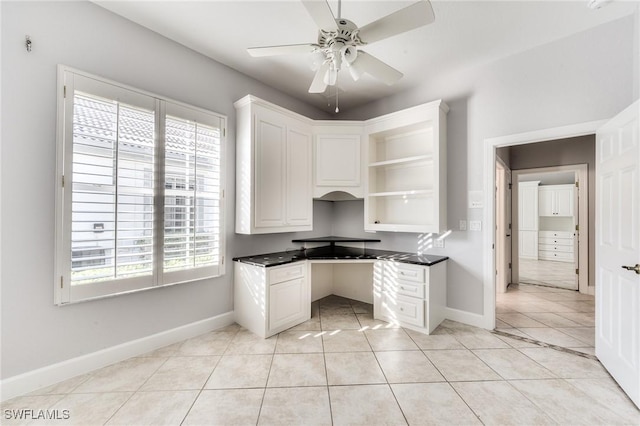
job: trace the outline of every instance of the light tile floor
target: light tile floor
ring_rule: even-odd
[[[496,298],[496,330],[507,333],[543,342],[547,344],[566,348],[594,356],[595,336],[595,303],[594,296],[582,294],[576,291],[520,283],[522,284],[510,284],[506,293],[497,293]]]
[[[371,305],[332,296],[313,305],[311,320],[271,338],[262,339],[235,325],[169,346],[9,401],[2,405],[2,424],[159,425],[225,425],[229,424],[288,425],[465,424],[594,424],[640,424],[640,413],[597,361],[543,347],[447,320],[429,336],[374,320]],[[5,410],[68,410],[69,419],[53,421],[19,421],[8,418]],[[359,327],[350,329],[335,328],[337,324],[355,325]]]
[[[578,290],[574,263],[519,258],[519,282],[522,283],[544,285],[553,286],[567,289]]]

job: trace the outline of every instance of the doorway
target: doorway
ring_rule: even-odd
[[[571,173],[574,184],[577,176],[580,185],[587,184],[593,173],[595,160],[589,161],[576,160],[567,156],[567,145],[589,142],[595,155],[595,129],[602,123],[596,122],[527,134],[488,140],[487,151],[491,151],[491,170],[495,170],[492,190],[496,195],[487,205],[490,215],[488,225],[494,225],[497,232],[492,239],[496,252],[491,267],[498,275],[503,266],[500,254],[503,238],[499,235],[500,219],[499,189],[501,178],[501,159],[507,169],[513,167],[512,174],[513,225],[512,234],[512,278],[505,293],[501,293],[501,285],[497,275],[489,279],[491,293],[485,295],[485,307],[492,310],[485,317],[494,316],[486,320],[500,330],[510,329],[513,334],[544,342],[549,345],[570,348],[588,354],[593,354],[595,311],[593,292],[594,287],[590,286],[588,237],[584,234],[574,241],[573,249],[580,260],[577,268],[567,261],[570,270],[574,275],[567,279],[575,286],[575,269],[579,270],[579,291],[548,286],[531,276],[527,277],[527,268],[522,269],[519,260],[521,245],[518,224],[517,198],[519,175],[544,172]],[[588,232],[588,190],[585,195],[573,200],[579,218],[574,220]],[[542,231],[550,231],[562,221],[565,227],[574,225],[563,214],[553,215],[542,219]],[[548,176],[538,179],[544,184],[571,185],[570,181],[545,181]],[[514,156],[504,155],[506,151],[513,148],[522,151]],[[539,251],[539,244],[549,242],[541,239],[537,233],[535,251]],[[538,143],[543,154],[531,154]],[[579,163],[588,163],[579,171],[575,170]],[[530,176],[522,181],[530,181],[536,176]],[[559,167],[555,171],[546,167]],[[523,271],[525,280],[520,279]]]
[[[584,280],[588,275],[588,243],[589,239],[588,208],[580,210],[581,198],[588,197],[588,165],[584,164],[573,166],[549,167],[516,170],[513,172],[517,186],[513,203],[514,221],[514,232],[518,233],[517,237],[518,245],[514,250],[515,282],[575,290],[579,290],[580,277]],[[587,255],[580,252],[581,239],[583,244],[587,242]],[[588,282],[582,286],[582,292],[588,293]],[[579,273],[581,265],[584,268],[582,278]]]
[[[579,293],[579,268],[584,268],[583,275],[588,276],[588,257],[580,259],[579,241],[588,242],[588,210],[584,204],[580,213],[580,199],[588,196],[588,164],[512,170],[513,186],[512,220],[514,237],[512,282],[504,294],[496,287],[496,329],[509,334],[588,355],[595,355],[595,296]],[[591,151],[595,159],[595,150],[591,140],[572,140],[573,148],[564,141],[558,141],[560,152],[569,152],[577,147]],[[503,239],[496,239],[496,257],[497,261]],[[535,152],[536,143],[527,148],[527,156]],[[496,218],[499,218],[500,202],[496,197]],[[520,164],[517,160],[511,162],[516,168]],[[580,232],[581,220],[585,223]],[[583,293],[589,285],[583,285]],[[541,148],[548,150],[548,145]]]

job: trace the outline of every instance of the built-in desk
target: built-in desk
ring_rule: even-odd
[[[310,303],[328,295],[334,294],[374,305],[374,318],[390,321],[428,334],[444,319],[444,308],[446,304],[446,263],[447,257],[334,245],[337,241],[317,241],[313,242],[330,242],[328,246],[234,258],[234,307],[236,322],[262,337],[267,337],[310,319]]]

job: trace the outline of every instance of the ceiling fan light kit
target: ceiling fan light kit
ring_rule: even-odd
[[[429,0],[422,0],[359,28],[351,21],[341,17],[341,1],[338,2],[338,19],[335,18],[326,0],[301,0],[306,10],[319,28],[319,33],[317,43],[248,48],[250,56],[259,57],[287,54],[298,54],[303,53],[311,55],[311,66],[316,73],[309,88],[309,93],[324,93],[328,86],[336,86],[339,72],[345,66],[355,82],[366,73],[390,86],[404,76],[401,72],[362,50],[362,46],[406,32],[433,22],[435,18]]]

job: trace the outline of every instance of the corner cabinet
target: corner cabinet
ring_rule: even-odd
[[[368,177],[365,193],[365,230],[425,233],[437,233],[446,230],[446,117],[448,110],[447,105],[439,100],[365,121],[366,160]]]
[[[314,182],[313,197],[322,199],[335,200],[354,198],[362,199],[364,195],[364,189],[362,173],[362,150],[361,143],[363,128],[362,122],[334,121],[317,121],[314,126]]]
[[[279,107],[249,95],[234,104],[237,112],[236,151],[236,232],[242,234],[255,234],[306,231],[312,230],[312,141],[310,120]]]

